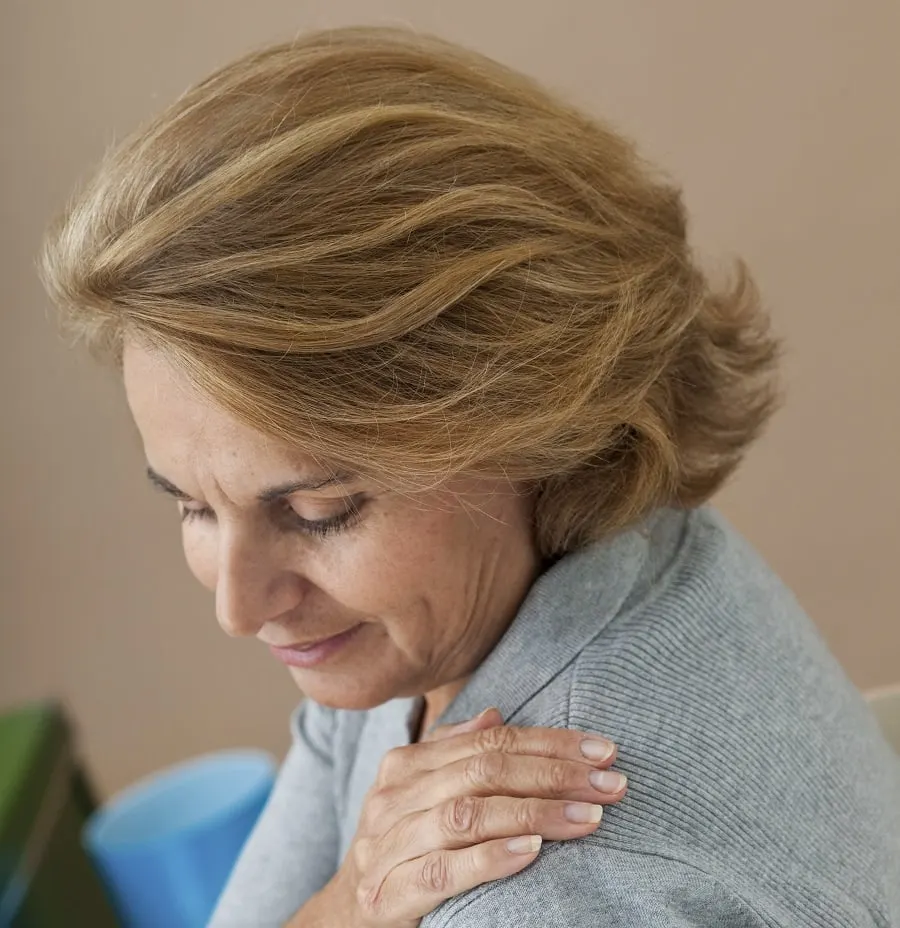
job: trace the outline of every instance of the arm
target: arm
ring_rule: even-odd
[[[727,886],[709,874],[669,858],[614,850],[602,841],[590,838],[548,845],[529,869],[500,882],[492,883],[451,899],[423,920],[421,928],[596,928],[605,925],[622,928],[765,928],[773,924]]]
[[[325,886],[338,869],[339,833],[334,800],[332,749],[335,720],[333,712],[306,699],[292,718],[293,744],[283,765],[268,803],[244,848],[209,924],[209,928],[280,928],[305,903]]]

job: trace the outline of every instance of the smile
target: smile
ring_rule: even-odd
[[[330,658],[353,639],[362,627],[361,623],[337,635],[305,644],[286,646],[269,646],[270,651],[276,659],[289,666],[307,668],[319,665]]]

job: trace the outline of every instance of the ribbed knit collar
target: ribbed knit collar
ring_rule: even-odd
[[[460,723],[490,706],[496,706],[507,721],[570,662],[623,610],[629,600],[639,599],[676,552],[689,516],[681,511],[661,510],[640,526],[563,557],[536,580],[507,631],[435,724],[439,725]]]

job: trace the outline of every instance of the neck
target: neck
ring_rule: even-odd
[[[421,740],[432,725],[436,722],[467,683],[468,677],[444,685],[425,694],[422,712],[419,720],[416,741]]]
[[[464,676],[424,693],[424,703],[419,722],[416,740],[420,740],[441,716],[467,684],[472,674],[490,652],[511,625],[530,588],[547,564],[542,564],[531,541],[521,545],[517,556],[507,550],[504,562],[504,570],[499,582],[494,584],[494,595],[485,614],[496,616],[495,620],[484,624],[487,634],[481,641],[475,653],[470,653],[471,662],[462,670]]]

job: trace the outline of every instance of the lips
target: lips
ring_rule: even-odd
[[[345,631],[333,636],[304,643],[300,643],[284,646],[269,645],[270,651],[276,659],[290,666],[301,667],[311,667],[325,662],[339,651],[353,639],[362,627],[361,623]]]
[[[302,643],[280,646],[272,646],[280,649],[300,651],[308,650],[347,633],[346,631],[335,635],[329,636],[322,638],[313,640],[307,643]]]

